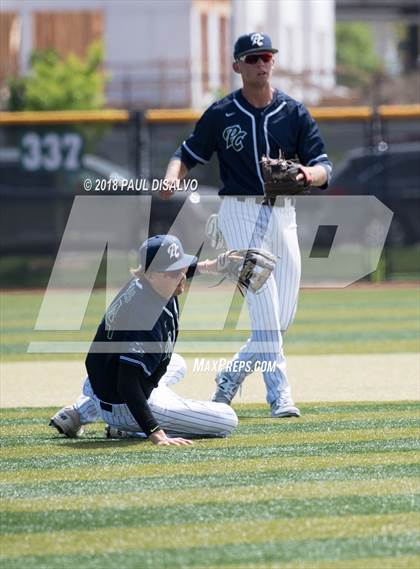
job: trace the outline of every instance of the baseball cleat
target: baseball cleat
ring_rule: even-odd
[[[71,406],[67,406],[62,409],[53,416],[49,422],[49,426],[54,427],[59,433],[64,435],[69,438],[75,438],[83,434],[84,430],[81,424],[79,415],[77,411]]]
[[[300,411],[293,403],[292,399],[288,398],[282,398],[277,399],[272,405],[271,409],[271,413],[272,417],[277,418],[296,417],[300,417]]]
[[[233,379],[227,374],[223,373],[219,373],[215,379],[217,386],[216,390],[212,396],[211,401],[216,402],[224,403],[230,405],[232,400],[236,394],[240,387],[241,383],[240,381]]]

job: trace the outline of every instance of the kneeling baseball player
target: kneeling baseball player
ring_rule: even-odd
[[[184,359],[173,352],[178,333],[178,297],[184,290],[186,278],[190,278],[195,273],[220,273],[236,281],[238,286],[255,292],[265,283],[274,267],[274,258],[261,250],[229,251],[210,261],[197,262],[197,257],[185,254],[181,242],[173,235],[158,235],[145,241],[140,248],[140,266],[132,271],[133,277],[118,294],[108,309],[98,328],[86,360],[87,377],[83,387],[83,392],[74,405],[65,407],[51,418],[50,425],[67,437],[76,437],[83,433],[83,425],[101,419],[107,423],[107,436],[134,436],[147,437],[156,445],[191,445],[190,437],[223,437],[232,433],[237,425],[237,416],[229,405],[219,402],[184,400],[167,387],[185,377],[186,367]]]

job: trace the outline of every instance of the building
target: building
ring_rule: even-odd
[[[0,69],[0,80],[10,73],[28,72],[29,56],[32,50],[53,47],[63,54],[71,52],[82,55],[93,40],[102,38],[104,42],[106,67],[110,74],[108,100],[110,104],[128,107],[202,107],[239,83],[231,68],[232,43],[238,35],[252,31],[267,31],[280,50],[274,84],[311,104],[319,102],[325,92],[333,88],[335,51],[334,36],[334,0],[106,0],[2,0],[0,15],[1,46],[3,63]]]

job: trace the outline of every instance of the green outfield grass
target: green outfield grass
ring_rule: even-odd
[[[286,339],[287,354],[316,354],[413,352],[419,350],[419,292],[416,288],[399,286],[394,288],[353,288],[333,290],[302,290],[296,320],[288,332]],[[70,332],[46,332],[33,330],[43,294],[35,291],[30,293],[2,293],[2,360],[49,359],[81,359],[83,355],[47,355],[25,354],[30,341],[90,341],[105,309],[105,299],[103,291],[96,291],[92,296],[80,331]],[[235,303],[224,330],[191,330],[195,324],[219,322],[219,311],[226,293],[226,289],[207,289],[203,287],[201,292],[195,296],[190,313],[181,320],[180,340],[206,341],[245,340],[249,332],[235,329],[240,303]]]
[[[86,569],[109,569],[244,568],[379,569],[419,568],[420,558],[418,545],[420,473],[418,461],[420,405],[413,402],[305,404],[301,419],[275,420],[268,418],[266,405],[236,406],[240,420],[237,432],[231,438],[196,441],[193,447],[159,449],[148,442],[130,440],[110,441],[103,437],[103,425],[91,425],[82,439],[70,440],[57,435],[46,425],[54,409],[4,409],[0,411],[2,442],[2,534],[0,548],[2,566],[6,569],[56,569],[60,567],[82,567]]]

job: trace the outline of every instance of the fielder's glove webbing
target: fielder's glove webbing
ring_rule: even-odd
[[[252,249],[230,250],[225,252],[217,257],[217,272],[225,276],[218,284],[227,278],[235,283],[243,296],[249,290],[255,293],[260,290],[267,280],[275,267],[276,261],[276,257],[269,252],[263,249],[251,248]]]
[[[264,191],[266,199],[274,199],[278,196],[283,195],[294,195],[302,193],[310,189],[312,180],[305,169],[300,164],[295,161],[290,160],[286,160],[280,150],[278,159],[273,159],[264,155],[262,157],[261,164],[264,181]],[[303,179],[297,180],[298,174],[303,174]]]

